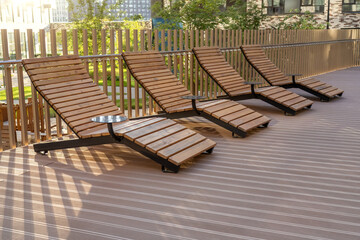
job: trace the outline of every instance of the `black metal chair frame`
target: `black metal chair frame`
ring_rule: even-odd
[[[34,150],[36,153],[40,153],[44,155],[48,153],[48,151],[52,150],[56,150],[88,146],[105,144],[114,143],[118,143],[123,144],[138,152],[147,157],[160,164],[163,172],[171,172],[176,173],[180,170],[180,166],[176,165],[146,149],[123,137],[120,137],[115,134],[112,127],[112,124],[108,124],[108,130],[110,135],[106,136],[95,137],[85,138],[80,138],[79,136],[73,128],[67,124],[68,127],[74,132],[78,139],[64,140],[60,141],[40,143],[34,144]],[[46,99],[40,91],[38,91],[37,87],[32,83],[36,90],[49,105],[52,106]],[[211,154],[213,150],[213,147],[205,152]],[[61,119],[66,123],[65,119],[59,114],[58,114]],[[155,116],[161,116],[160,114]]]
[[[245,82],[245,84],[250,84],[251,86],[251,94],[245,94],[234,96],[230,96],[230,94],[218,83],[216,79],[214,79],[208,71],[199,63],[199,64],[209,77],[216,83],[219,88],[226,93],[226,96],[221,96],[217,98],[226,99],[228,99],[236,101],[241,100],[252,99],[254,98],[262,100],[277,108],[282,109],[280,110],[284,111],[285,115],[290,115],[294,116],[297,112],[289,107],[287,107],[272,100],[260,94],[256,93],[254,85],[258,84],[262,84],[262,82]],[[195,53],[193,52],[198,62],[200,62],[199,61]],[[311,105],[306,108],[311,109]]]
[[[307,87],[300,84],[296,83],[296,76],[300,76],[303,74],[299,74],[291,73],[286,75],[293,77],[292,78],[292,83],[290,84],[278,85],[274,85],[266,78],[264,74],[261,73],[259,69],[252,64],[252,63],[244,53],[244,51],[240,45],[240,48],[246,60],[251,66],[253,68],[260,74],[262,78],[272,86],[278,86],[282,87],[286,89],[293,88],[299,88],[307,92],[320,98],[320,100],[326,102],[330,101],[330,99],[329,97],[325,95],[315,91],[310,88]],[[341,97],[343,93],[342,93],[337,96]]]
[[[192,101],[192,105],[193,109],[185,111],[172,113],[167,113],[163,108],[162,110],[163,114],[157,115],[153,115],[153,117],[160,116],[164,116],[169,119],[176,119],[190,117],[195,116],[199,116],[203,117],[216,124],[232,132],[232,136],[235,137],[236,135],[242,137],[246,137],[247,133],[235,127],[216,118],[208,114],[203,111],[199,111],[196,107],[196,104],[194,98]],[[144,86],[134,77],[134,79],[136,80],[141,87],[145,90],[146,90]],[[157,105],[161,106],[159,102],[154,98],[153,98]],[[265,129],[268,125],[268,123],[262,125]],[[220,99],[213,99],[211,100],[205,100],[208,101],[215,101]],[[132,75],[134,76],[134,73],[130,70],[132,69],[128,68]]]

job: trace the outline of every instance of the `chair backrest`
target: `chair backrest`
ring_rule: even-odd
[[[145,52],[127,52],[123,53],[123,57],[128,68],[133,76],[138,82],[149,94],[164,111],[171,108],[179,107],[191,104],[191,100],[183,99],[179,98],[182,96],[192,95],[169,69],[166,64],[161,54],[157,51],[149,51]]]
[[[264,49],[259,45],[244,45],[240,47],[246,59],[255,70],[271,85],[281,86],[282,85],[291,84],[292,82],[289,77],[288,77],[272,62],[270,60],[265,53]]]
[[[192,49],[195,56],[200,65],[205,71],[221,88],[227,95],[231,96],[235,96],[245,91],[249,91],[250,86],[244,84],[244,79],[240,75],[232,66],[228,63],[218,47],[197,47]]]
[[[118,108],[91,79],[85,67],[79,57],[75,55],[66,56],[41,58],[27,59],[23,60],[22,63],[29,76],[32,83],[36,89],[40,94],[68,125],[79,138],[83,131],[92,129],[105,124],[91,122],[91,118],[101,115],[122,115],[122,113]]]

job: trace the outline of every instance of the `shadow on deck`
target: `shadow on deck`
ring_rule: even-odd
[[[360,96],[360,68],[352,68],[320,76],[322,80],[345,90],[344,96],[328,103],[316,101],[311,110],[302,112],[295,116],[287,116],[271,106],[254,99],[240,102],[274,119],[268,129],[257,130],[244,139],[232,138],[230,133],[200,118],[185,119],[178,121],[216,141],[217,145],[212,155],[201,156],[182,168],[178,174],[165,174],[160,171],[160,165],[119,144],[53,151],[46,156],[35,154],[31,146],[7,151],[0,154],[0,239],[223,239],[360,239]],[[309,95],[300,90],[291,90],[312,99]]]

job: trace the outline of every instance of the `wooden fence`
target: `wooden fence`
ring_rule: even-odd
[[[60,137],[71,132],[61,120],[37,94],[27,79],[27,76],[20,63],[11,59],[16,59],[75,54],[82,55],[87,69],[93,78],[94,82],[102,86],[103,90],[119,107],[130,118],[139,117],[154,114],[159,108],[132,78],[121,57],[121,51],[137,51],[158,50],[162,52],[169,67],[182,83],[194,94],[202,95],[208,98],[216,98],[221,92],[214,82],[202,71],[190,51],[193,47],[202,46],[217,46],[221,48],[228,62],[247,80],[257,79],[262,80],[260,76],[251,69],[239,50],[239,46],[243,44],[259,44],[264,46],[270,59],[285,72],[292,73],[302,73],[305,78],[310,76],[359,65],[360,61],[360,30],[250,30],[246,31],[224,30],[189,31],[165,30],[160,31],[144,30],[115,29],[98,31],[76,30],[69,32],[65,30],[57,31],[53,30],[34,32],[30,29],[25,33],[20,33],[18,29],[11,33],[11,42],[9,42],[10,33],[3,29],[1,33],[1,56],[0,66],[3,70],[1,76],[5,87],[7,112],[7,124],[1,123],[2,129],[7,129],[10,137],[6,138],[0,134],[0,150],[3,151],[5,141],[9,148],[49,139],[53,137]],[[31,97],[31,109],[27,102],[29,97]],[[16,84],[19,91],[11,91]],[[25,95],[31,91],[31,95]]]

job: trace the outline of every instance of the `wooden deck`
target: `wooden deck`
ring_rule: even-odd
[[[30,146],[0,153],[0,239],[170,239],[244,239],[248,240],[271,239],[276,240],[293,239],[335,239],[339,240],[360,239],[360,95],[360,68],[351,68],[318,77],[345,90],[344,97],[327,102],[316,101],[310,111],[302,112],[295,116],[285,116],[275,108],[254,99],[240,102],[274,119],[267,129],[262,129],[244,139],[231,137],[229,132],[201,118],[195,118],[179,121],[216,141],[217,145],[212,155],[204,155],[182,168],[178,174],[164,174],[154,162],[119,144],[74,149],[52,152],[47,156],[36,155]],[[300,90],[294,91],[313,100],[314,98]],[[189,120],[198,121],[197,126]]]

